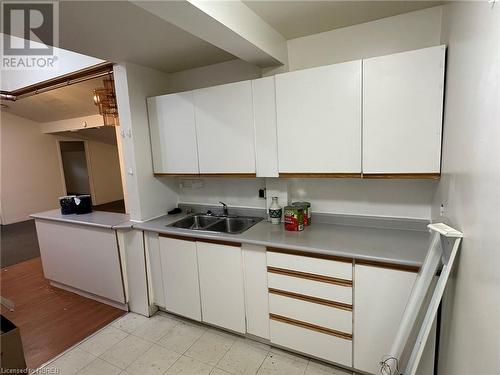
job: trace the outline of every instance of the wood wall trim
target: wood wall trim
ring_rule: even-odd
[[[291,178],[360,178],[362,177],[361,173],[309,173],[305,172],[299,173],[286,173],[280,172],[278,177]]]
[[[363,173],[362,178],[365,179],[440,179],[440,173]]]
[[[420,269],[420,267],[416,266],[397,264],[387,262],[383,262],[366,260],[355,260],[355,264],[358,265],[363,265],[381,268],[391,269],[396,270],[409,272],[418,273]]]
[[[291,270],[276,267],[268,266],[267,269],[268,272],[271,273],[294,277],[315,281],[347,287],[352,287],[352,281],[350,280],[343,279],[326,276]]]
[[[314,303],[348,311],[352,311],[352,305],[334,301],[324,299],[316,297],[309,296],[297,293],[281,290],[272,288],[268,288],[269,293],[299,300]]]
[[[214,244],[224,245],[226,246],[241,247],[241,243],[235,242],[211,239],[197,238],[196,241],[198,242],[202,242]]]
[[[51,79],[28,86],[9,92],[11,94],[17,96],[22,96],[32,92],[61,84],[65,82],[80,79],[92,75],[109,71],[111,74],[113,71],[113,64],[110,62],[105,62],[67,74]]]
[[[222,245],[229,246],[237,247],[241,247],[241,243],[221,240],[192,237],[174,234],[172,234],[158,233],[159,237],[169,238],[174,239],[195,242],[202,242]]]
[[[174,239],[188,241],[195,242],[197,238],[185,236],[179,235],[168,234],[162,233],[158,233],[159,237],[169,238]]]
[[[330,260],[348,263],[352,263],[354,259],[339,256],[326,254],[309,252],[305,251],[279,248],[275,247],[266,247],[267,251],[270,252],[294,255],[320,259]]]
[[[324,327],[294,319],[275,314],[271,313],[270,312],[269,316],[271,320],[274,320],[279,322],[296,326],[314,331],[325,334],[348,340],[352,340],[352,334],[350,334],[343,332]]]

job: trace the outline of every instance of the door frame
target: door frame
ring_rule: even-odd
[[[88,175],[89,181],[90,193],[92,202],[92,206],[96,204],[94,191],[95,192],[90,159],[90,153],[89,148],[88,141],[86,140],[75,138],[69,138],[56,136],[56,145],[60,172],[64,195],[67,195],[67,189],[66,184],[63,164],[60,143],[63,142],[72,142],[76,141],[79,142],[83,142],[84,146]]]

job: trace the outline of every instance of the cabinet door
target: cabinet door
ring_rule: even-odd
[[[258,79],[252,81],[253,99],[253,105],[255,129],[256,165],[256,173],[257,177],[278,177],[278,149],[277,138],[276,115],[275,86],[275,77],[266,77]]]
[[[168,311],[196,320],[201,321],[201,315],[200,298],[197,263],[196,242],[187,240],[181,240],[164,237],[160,237],[160,256],[165,296],[165,306]]]
[[[153,158],[154,173],[170,173],[174,174],[195,173],[199,173],[194,111],[193,96],[193,92],[184,92],[148,98],[148,112]]]
[[[416,273],[375,267],[371,266],[355,265],[354,298],[354,368],[374,374],[380,373],[379,362],[389,351],[396,334],[403,313],[417,275]]]
[[[445,59],[445,45],[363,60],[363,173],[387,174],[404,173],[440,173],[443,94]]]
[[[281,74],[276,76],[276,94],[277,116],[279,173],[361,173],[361,60],[350,62]]]
[[[250,81],[235,83],[195,90],[194,95],[200,173],[255,173],[255,155],[253,113],[252,106],[252,90]]]
[[[201,242],[197,242],[201,298],[203,317],[203,321],[212,324],[237,332],[246,333],[243,276],[243,270],[241,248],[236,246]]]

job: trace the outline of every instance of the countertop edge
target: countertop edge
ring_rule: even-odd
[[[333,249],[327,250],[311,247],[296,245],[283,244],[278,242],[270,242],[263,240],[258,240],[220,235],[216,234],[198,233],[187,232],[181,229],[165,227],[165,229],[153,228],[148,226],[147,222],[133,224],[133,229],[156,233],[183,237],[204,239],[209,240],[215,240],[270,247],[276,247],[284,249],[302,251],[311,253],[331,255],[335,256],[379,263],[388,263],[396,265],[416,267],[421,267],[424,262],[409,261],[392,258],[372,256],[358,254],[354,251],[351,252]]]

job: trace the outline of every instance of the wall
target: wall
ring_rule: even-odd
[[[169,81],[169,92],[177,92],[212,86],[217,85],[245,80],[260,78],[261,74],[261,69],[242,60],[237,59],[226,62],[182,71],[170,74]]]
[[[114,66],[115,87],[122,135],[123,161],[123,168],[125,172],[125,185],[127,200],[127,206],[132,220],[141,221],[162,215],[168,210],[176,206],[178,198],[178,188],[176,179],[154,177],[152,159],[147,110],[146,97],[164,94],[168,90],[169,80],[169,75],[152,69],[129,63],[122,63]]]
[[[193,203],[219,205],[219,201],[224,201],[228,205],[234,207],[261,208],[265,208],[266,200],[258,197],[258,190],[266,187],[265,179],[261,178],[243,178],[239,179],[229,178],[202,178],[204,185],[202,188],[181,188],[179,201],[183,203]]]
[[[443,43],[448,44],[442,176],[433,207],[433,217],[437,220],[445,220],[465,233],[456,268],[444,301],[443,326],[439,364],[439,373],[444,375],[479,374],[485,375],[500,374],[500,274],[499,270],[500,258],[500,149],[500,3],[493,6],[486,2],[454,2],[444,7],[443,16]],[[439,216],[440,204],[444,204],[445,218]]]
[[[124,199],[122,184],[120,164],[117,146],[95,141],[87,141],[87,147],[88,163],[90,167],[90,182],[92,186],[93,196],[93,203],[97,205]]]
[[[289,69],[294,70],[376,56],[400,52],[408,50],[423,48],[440,44],[442,7],[438,6],[365,23],[294,39],[288,41]]]
[[[57,61],[54,68],[40,69],[22,69],[12,70],[2,69],[0,73],[0,89],[3,91],[12,91],[70,73],[99,64],[104,62],[104,60],[99,59],[62,49],[53,47],[53,55],[57,57]],[[24,43],[24,39],[10,36],[18,43]],[[35,46],[39,45],[44,46],[39,43],[31,41],[30,43]],[[4,34],[0,33],[0,38],[4,38]]]
[[[431,215],[431,204],[437,184],[437,181],[389,180],[332,179],[295,179],[290,181],[290,200],[295,201],[305,200],[311,202],[313,211],[318,212],[337,214],[383,216],[425,219],[429,219]]]
[[[64,194],[63,182],[60,170],[55,138],[51,135],[41,134],[38,123],[2,111],[0,128],[1,148],[0,198],[1,204],[1,214],[2,224],[8,224],[29,219],[30,214],[58,207],[58,197]]]

